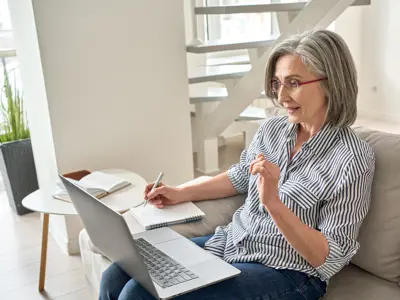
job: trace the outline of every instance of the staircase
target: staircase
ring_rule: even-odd
[[[311,1],[286,3],[228,5],[222,6],[193,6],[193,14],[194,24],[193,29],[194,43],[187,45],[187,52],[198,55],[223,51],[247,50],[249,59],[230,64],[201,66],[189,71],[189,81],[190,103],[194,105],[195,109],[192,125],[194,151],[198,153],[198,170],[206,175],[218,171],[218,152],[219,138],[222,133],[232,127],[237,131],[246,131],[247,123],[265,119],[267,116],[265,107],[249,106],[257,99],[265,99],[263,92],[265,65],[272,47],[290,35],[299,32],[314,28],[326,28],[341,14],[350,6],[362,6],[370,4],[370,0],[309,0]],[[244,14],[262,13],[276,13],[279,30],[279,34],[260,40],[218,40],[201,42],[197,34],[196,21],[210,15],[233,14]],[[272,109],[275,115],[276,110]]]

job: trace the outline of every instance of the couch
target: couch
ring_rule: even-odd
[[[330,280],[325,300],[352,300],[356,299],[369,300],[400,300],[400,135],[379,132],[358,126],[355,131],[360,137],[371,145],[375,153],[376,159],[376,167],[372,190],[372,194],[370,210],[361,228],[359,235],[360,249],[354,257],[352,262]],[[245,194],[232,197],[210,201],[203,201],[195,203],[207,214],[203,220],[185,224],[177,225],[170,227],[188,238],[214,233],[216,226],[229,223],[235,210],[244,203]],[[102,273],[111,262],[99,252],[91,243],[85,230],[80,231],[79,241],[86,277],[96,299]],[[126,212],[124,216],[132,231],[137,230],[138,223]],[[203,176],[195,180],[205,180]]]

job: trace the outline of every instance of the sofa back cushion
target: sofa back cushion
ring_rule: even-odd
[[[361,127],[355,127],[354,129],[357,135],[371,145],[375,154],[376,162],[372,191],[371,203],[369,212],[362,225],[359,235],[359,240],[361,247],[358,252],[353,258],[352,263],[369,272],[382,278],[395,282],[400,282],[400,135],[385,133],[372,130]]]

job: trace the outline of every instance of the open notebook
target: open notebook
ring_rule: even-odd
[[[98,171],[90,173],[79,180],[74,179],[65,177],[70,181],[86,191],[98,199],[121,189],[131,184],[130,182],[113,174],[109,174]],[[57,183],[57,191],[53,194],[53,198],[70,202],[69,196],[64,186],[61,181]]]
[[[131,208],[129,211],[138,222],[143,227],[147,230],[182,223],[189,222],[201,219],[205,216],[204,212],[191,202],[183,203],[171,206],[166,206],[161,209],[155,207],[149,204],[144,207],[143,205],[136,207]]]

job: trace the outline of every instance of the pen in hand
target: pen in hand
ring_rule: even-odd
[[[150,192],[149,193],[159,186],[160,183],[164,174],[165,173],[161,172],[160,173],[157,178]],[[147,205],[148,201],[149,200],[145,200],[144,204],[144,208]]]

